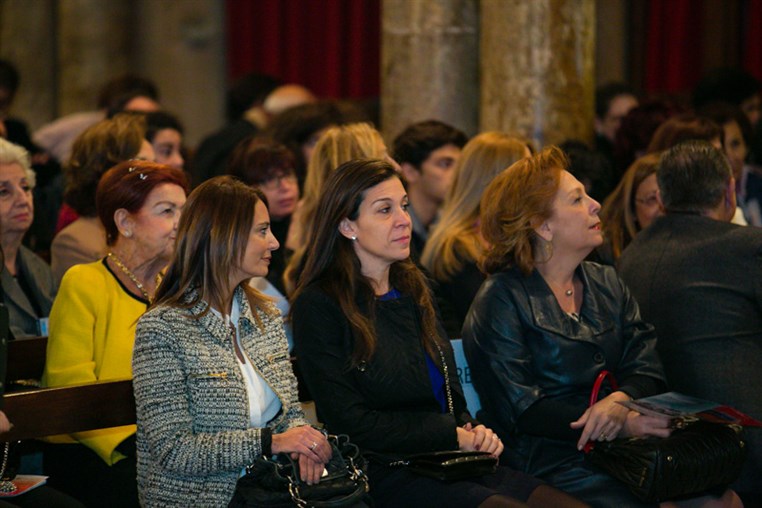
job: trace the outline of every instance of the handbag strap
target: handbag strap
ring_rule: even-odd
[[[439,343],[435,339],[434,343],[439,353],[440,358],[442,363],[444,380],[445,382],[446,398],[447,400],[448,410],[451,415],[455,416],[454,408],[449,377],[449,372],[445,356]]]
[[[594,383],[591,393],[589,403],[589,407],[591,407],[598,401],[600,389],[604,381],[608,379],[610,384],[614,391],[618,390],[619,388],[618,384],[613,374],[607,370],[603,370],[598,375]],[[588,441],[583,448],[584,453],[589,453],[594,447],[594,441]]]

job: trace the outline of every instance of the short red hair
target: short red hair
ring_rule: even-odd
[[[130,213],[136,213],[144,204],[148,196],[153,189],[162,184],[173,184],[182,187],[187,195],[189,191],[189,184],[186,174],[181,170],[166,165],[144,160],[129,160],[118,164],[104,173],[99,182],[96,193],[96,207],[97,213],[106,231],[106,241],[109,246],[114,245],[118,236],[118,230],[114,218],[115,212],[120,209],[124,209]]]

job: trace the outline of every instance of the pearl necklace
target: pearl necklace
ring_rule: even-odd
[[[153,299],[143,285],[137,278],[122,262],[116,255],[108,251],[107,255],[112,261],[135,285],[146,301],[153,304]],[[162,280],[162,274],[158,273],[155,280],[157,288]]]

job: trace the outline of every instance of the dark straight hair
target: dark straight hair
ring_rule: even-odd
[[[360,262],[354,251],[351,240],[340,234],[339,227],[343,219],[356,220],[368,190],[386,181],[399,176],[388,162],[372,159],[360,159],[344,163],[331,173],[324,187],[327,191],[323,193],[318,203],[314,226],[310,232],[307,244],[309,248],[304,269],[299,279],[292,301],[296,301],[305,288],[313,284],[319,284],[322,289],[335,298],[354,332],[355,341],[350,364],[356,365],[371,358],[375,350],[376,336],[373,322],[375,311],[375,295],[369,280],[362,275]],[[423,332],[421,340],[432,359],[439,359],[436,341],[440,340],[436,327],[436,316],[431,295],[425,277],[419,268],[409,259],[392,263],[390,270],[390,284],[403,293],[412,296],[420,309]]]

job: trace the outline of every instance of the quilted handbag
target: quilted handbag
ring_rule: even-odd
[[[625,483],[633,494],[643,501],[657,502],[697,494],[713,488],[726,486],[739,477],[747,452],[741,426],[710,423],[701,420],[687,424],[683,429],[677,429],[667,438],[648,437],[644,438],[625,438],[607,442],[588,443],[585,449],[589,461],[604,470],[613,477]],[[598,376],[591,398],[591,405],[597,400],[599,387],[605,378],[611,376],[612,388],[617,389],[616,383],[610,373],[604,371]]]

